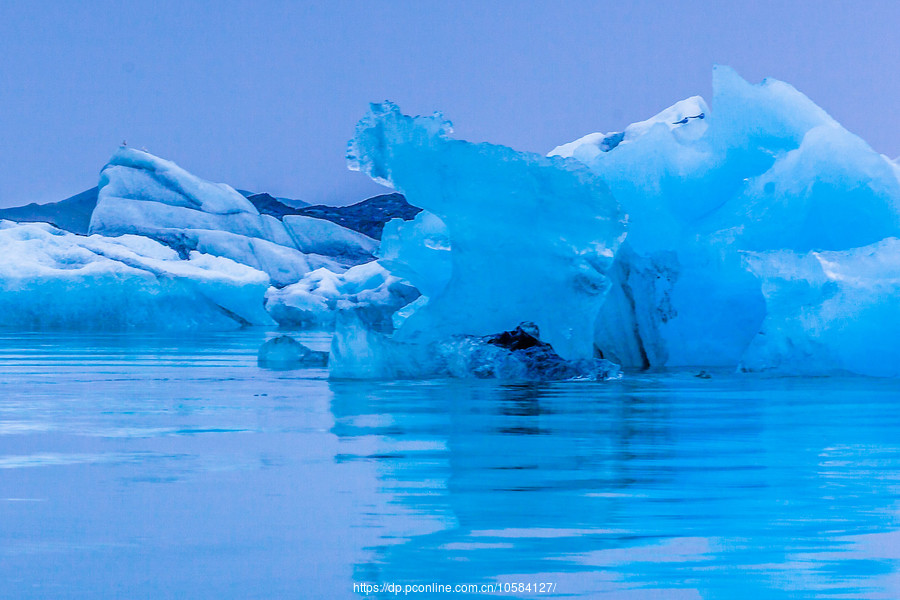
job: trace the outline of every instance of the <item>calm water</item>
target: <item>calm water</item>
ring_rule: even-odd
[[[766,379],[714,373],[712,379],[698,379],[693,372],[632,376],[620,382],[507,385],[490,382],[328,382],[325,370],[274,372],[257,369],[256,352],[265,331],[200,337],[0,335],[0,598],[357,598],[352,583],[411,583],[555,582],[556,593],[505,597],[646,598],[900,598],[900,382],[865,379]],[[298,337],[318,350],[327,348],[327,336],[309,333]]]

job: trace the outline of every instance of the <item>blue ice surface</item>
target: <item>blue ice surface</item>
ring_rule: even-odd
[[[627,367],[724,367],[781,374],[898,376],[900,313],[895,310],[900,268],[900,165],[875,151],[790,84],[771,79],[752,85],[727,66],[713,68],[711,106],[695,95],[617,133],[596,132],[554,148],[546,158],[501,146],[451,138],[452,125],[441,117],[408,116],[392,103],[375,104],[359,122],[348,151],[348,165],[403,193],[423,210],[413,222],[387,223],[379,252],[383,266],[416,286],[423,295],[395,314],[393,334],[372,333],[351,319],[337,319],[332,371],[344,377],[398,377],[428,373],[429,360],[422,343],[457,335],[488,335],[531,320],[564,359],[599,356]]]
[[[900,585],[900,527],[897,510],[900,473],[898,381],[869,378],[779,378],[710,371],[701,379],[694,370],[633,374],[619,381],[507,384],[493,380],[329,381],[325,370],[271,371],[257,368],[257,348],[276,333],[253,329],[235,333],[172,337],[131,334],[3,334],[0,338],[0,598],[358,598],[352,583],[439,583],[546,581],[557,583],[555,598],[704,598],[895,597]],[[308,331],[294,336],[312,349],[326,350],[329,336]]]
[[[403,320],[390,342],[417,343],[439,341],[453,335],[489,335],[512,329],[525,320],[537,324],[546,340],[565,360],[593,357],[592,327],[610,283],[606,275],[625,232],[626,217],[604,181],[581,162],[518,151],[499,145],[451,139],[452,125],[438,114],[428,117],[403,115],[399,107],[389,102],[373,105],[359,122],[348,149],[348,166],[404,193],[411,203],[425,210],[411,223],[388,228],[379,251],[389,269],[396,269],[424,294],[417,309]],[[341,373],[370,372],[373,350],[339,353]],[[433,247],[435,227],[428,214],[445,226],[451,247]],[[441,284],[435,281],[437,272],[450,277]],[[453,269],[446,269],[447,253]],[[395,375],[386,367],[384,376]]]

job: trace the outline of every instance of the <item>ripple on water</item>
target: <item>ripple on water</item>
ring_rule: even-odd
[[[144,595],[150,597],[353,597],[352,582],[444,583],[554,581],[562,597],[660,598],[896,597],[900,586],[900,526],[898,522],[900,458],[898,382],[860,378],[778,379],[710,372],[711,379],[696,378],[694,372],[637,374],[609,383],[571,382],[514,385],[488,381],[328,382],[322,369],[276,373],[256,367],[256,349],[275,332],[248,331],[176,339],[164,336],[0,335],[0,570],[9,595],[19,598]],[[327,349],[327,334],[298,334],[308,346]]]

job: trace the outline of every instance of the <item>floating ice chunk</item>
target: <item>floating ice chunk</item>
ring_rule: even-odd
[[[192,252],[186,260],[181,260],[174,250],[147,238],[128,235],[112,238],[94,235],[85,237],[67,233],[46,224],[17,224],[3,220],[0,224],[0,327],[25,330],[46,329],[110,330],[131,329],[221,329],[251,324],[270,324],[271,320],[263,309],[263,296],[270,282],[266,274],[227,259]]]
[[[596,345],[601,353],[628,366],[736,366],[766,316],[766,303],[756,276],[746,270],[740,250],[842,250],[870,244],[889,236],[900,237],[900,188],[896,166],[842,127],[804,95],[786,83],[770,80],[751,86],[726,66],[713,71],[713,99],[711,111],[698,99],[688,99],[659,114],[679,116],[704,106],[704,119],[654,118],[625,130],[635,132],[611,146],[598,135],[553,150],[581,160],[604,179],[629,216],[629,235],[616,257],[612,288],[596,322]]]
[[[353,267],[340,275],[322,267],[310,272],[301,281],[281,289],[271,288],[266,295],[266,308],[279,325],[312,328],[333,326],[336,310],[358,310],[361,318],[371,327],[382,332],[392,330],[392,314],[415,299],[419,295],[418,291],[374,261]]]
[[[261,346],[258,352],[258,367],[275,370],[288,370],[313,367],[326,367],[328,360],[328,353],[311,349],[287,335],[281,335],[267,341]]]
[[[360,321],[353,312],[340,312],[330,358],[331,378],[364,378],[385,379],[408,378],[486,378],[527,381],[590,380],[596,381],[619,378],[621,374],[618,365],[606,360],[591,358],[567,360],[558,355],[550,345],[540,340],[539,328],[532,323],[522,323],[514,330],[486,336],[458,335],[427,343],[403,342],[378,333]]]
[[[449,138],[450,124],[440,117],[410,117],[402,114],[394,104],[373,104],[369,113],[361,120],[350,146],[349,165],[403,192],[409,201],[436,216],[446,227],[452,273],[445,287],[406,319],[395,335],[396,341],[437,340],[460,334],[481,335],[506,329],[526,319],[537,323],[555,348],[564,358],[589,358],[593,355],[592,325],[609,283],[606,274],[625,231],[622,213],[603,181],[574,160],[543,157],[489,144],[475,144]],[[433,275],[417,276],[422,271],[411,263],[407,274],[411,285],[429,287]]]

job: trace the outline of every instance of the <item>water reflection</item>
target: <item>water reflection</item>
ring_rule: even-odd
[[[563,383],[514,386],[483,382],[330,384],[340,460],[374,462],[386,509],[370,520],[403,521],[403,529],[392,528],[357,567],[356,580],[391,582],[559,581],[559,591],[576,596],[745,598],[814,596],[853,597],[897,596],[896,506],[900,460],[896,438],[900,417],[895,409],[898,386],[893,382],[866,380],[804,380],[719,377],[709,380],[670,375],[632,378],[615,384]]]
[[[0,335],[0,597],[353,598],[353,581],[416,582],[553,581],[567,597],[659,598],[900,597],[900,527],[897,523],[899,382],[863,379],[757,379],[714,373],[712,380],[685,375],[635,375],[611,384],[504,385],[489,381],[329,383],[324,369],[283,372],[259,370],[255,354],[268,333],[250,331],[199,337]],[[327,335],[310,334],[300,340],[316,349],[327,348]]]

